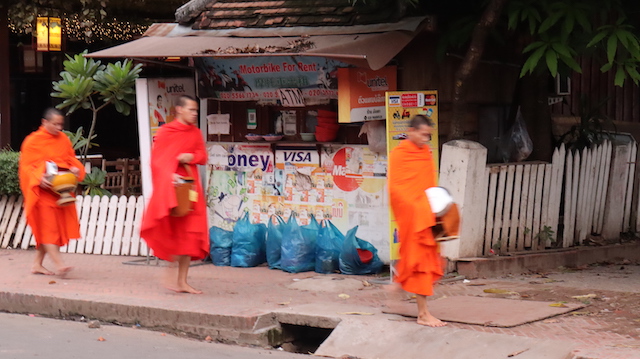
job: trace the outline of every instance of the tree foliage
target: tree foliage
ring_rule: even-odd
[[[119,61],[114,64],[110,63],[105,66],[99,61],[84,57],[86,52],[72,56],[67,55],[67,60],[63,62],[64,70],[60,74],[62,79],[52,83],[53,87],[52,97],[60,98],[64,101],[57,105],[58,109],[67,109],[67,114],[75,112],[78,108],[89,109],[93,112],[91,128],[86,138],[92,138],[94,131],[98,112],[109,104],[113,104],[117,111],[128,116],[135,101],[135,81],[139,76],[143,66],[139,64],[134,66],[132,60]],[[87,140],[82,155],[86,156],[91,143]]]

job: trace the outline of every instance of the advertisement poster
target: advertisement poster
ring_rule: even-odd
[[[427,116],[434,122],[434,128],[429,146],[431,147],[434,161],[437,169],[439,156],[438,149],[438,92],[434,90],[432,91],[415,91],[387,92],[386,97],[387,129],[387,149],[388,153],[399,144],[399,142],[407,138],[407,134],[410,120],[413,116],[420,114]],[[392,211],[389,211],[390,227],[389,237],[390,249],[390,260],[398,260],[399,243],[397,236],[397,226]]]
[[[277,147],[274,153],[269,144],[238,144],[209,142],[207,146],[209,156],[207,170],[207,198],[209,225],[231,230],[244,212],[248,211],[252,223],[267,223],[273,214],[281,216],[286,222],[295,211],[299,225],[309,224],[313,214],[317,221],[329,219],[344,233],[358,225],[358,237],[371,243],[378,249],[381,259],[388,260],[388,205],[386,185],[387,155],[371,152],[365,145],[337,145],[322,147],[319,152],[316,147]]]
[[[388,66],[376,71],[362,68],[342,68],[338,69],[339,88],[339,94],[338,109],[339,115],[338,119],[340,123],[347,123],[380,120],[386,120],[385,101],[385,92],[390,91],[395,91],[397,88],[397,70],[396,66]]]
[[[187,95],[195,97],[195,86],[193,78],[151,78],[147,80],[148,88],[149,124],[152,139],[155,135],[158,128],[164,124],[172,121],[175,116],[175,108],[178,98],[183,95]]]
[[[258,101],[262,103],[282,104],[283,93],[302,94],[304,105],[327,103],[331,99],[338,99],[337,68],[348,66],[336,60],[318,57],[245,57],[232,59],[195,58],[198,80],[198,94],[200,98],[215,98],[226,101]],[[300,89],[282,92],[280,89]]]
[[[367,146],[349,145],[336,145],[322,147],[321,160],[326,176],[324,180],[333,187],[332,194],[333,205],[332,210],[332,221],[340,230],[345,231],[359,225],[357,236],[371,243],[379,250],[380,257],[386,259],[388,255],[388,200],[386,183],[387,161],[386,155],[370,151]]]

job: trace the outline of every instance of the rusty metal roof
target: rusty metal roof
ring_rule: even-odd
[[[370,2],[358,1],[356,6],[352,6],[349,0],[268,0],[264,1],[244,0],[192,0],[176,11],[176,19],[182,25],[190,26],[194,29],[228,29],[241,27],[248,28],[283,27],[318,26],[347,26],[394,22],[398,21],[404,14],[404,10],[393,2],[382,2],[378,5],[374,5]]]

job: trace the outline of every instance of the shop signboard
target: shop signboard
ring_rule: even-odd
[[[195,98],[195,87],[193,78],[151,78],[147,80],[148,89],[149,126],[151,133],[151,137],[154,137],[159,127],[172,121],[175,116],[175,107],[180,96],[187,95]]]
[[[410,119],[414,116],[420,114],[427,116],[434,122],[434,127],[429,144],[431,148],[434,161],[437,169],[439,156],[438,133],[438,94],[436,90],[430,91],[414,91],[386,92],[386,98],[387,150],[389,154],[402,140],[407,138]],[[397,235],[397,226],[392,211],[389,211],[390,229],[389,235],[390,249],[390,260],[398,260],[399,241]]]
[[[196,58],[195,62],[197,70],[198,94],[200,98],[214,98],[224,101],[256,101],[268,104],[279,104],[284,106],[297,107],[314,104],[327,103],[330,99],[338,99],[337,69],[348,65],[336,60],[319,57],[281,57],[257,56],[227,59],[213,58]]]
[[[383,120],[386,118],[385,105],[385,92],[390,91],[395,91],[397,88],[397,70],[396,66],[388,66],[378,70],[373,70],[361,68],[342,68],[338,69],[338,86],[339,92],[338,109],[339,115],[338,119],[340,123],[365,122],[363,121]]]

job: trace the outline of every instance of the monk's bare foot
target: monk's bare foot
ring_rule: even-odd
[[[64,266],[66,267],[62,267],[58,268],[58,270],[57,275],[61,277],[65,277],[69,272],[73,270],[73,267],[71,266]]]
[[[40,265],[37,265],[32,267],[31,272],[32,274],[49,275],[54,275],[55,273],[51,271]]]
[[[427,326],[432,327],[442,327],[447,325],[448,324],[438,319],[431,315],[427,315],[429,316],[422,317],[418,317],[417,322],[418,324]]]
[[[200,294],[204,293],[203,292],[194,288],[187,284],[183,285],[169,286],[166,286],[166,288],[173,291],[177,293]]]

